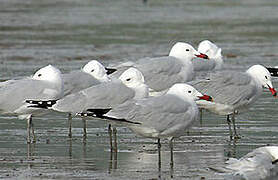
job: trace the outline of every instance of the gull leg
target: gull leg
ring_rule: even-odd
[[[34,130],[34,125],[32,117],[32,116],[31,114],[30,121],[30,122],[32,130],[33,141],[31,142],[35,143],[36,142],[36,138]]]
[[[114,144],[114,153],[117,153],[118,150],[117,145],[117,130],[114,126],[113,128],[113,132]]]
[[[87,135],[87,129],[86,120],[83,116],[82,118],[83,124],[83,137],[86,137]]]
[[[159,174],[158,175],[160,180],[161,176],[161,145],[159,137],[157,142],[158,146],[158,172]]]
[[[72,138],[72,115],[70,112],[68,115],[68,126],[69,130],[68,135],[69,138]]]
[[[108,126],[108,130],[110,145],[110,151],[112,154],[113,150],[113,144],[112,133],[111,124],[109,124]]]
[[[203,109],[201,108],[199,109],[200,115],[200,125],[202,128],[202,121]]]
[[[27,144],[30,144],[31,143],[30,136],[30,129],[31,121],[30,123],[31,119],[31,115],[27,120]]]
[[[234,138],[236,139],[240,139],[240,137],[237,133],[235,123],[235,111],[232,116],[232,120],[234,132]]]
[[[231,123],[230,125],[231,122],[228,114],[227,117],[227,122],[229,127],[230,139],[231,141],[233,139],[233,135],[231,127]]]
[[[169,142],[170,152],[170,173],[172,179],[173,177],[173,169],[174,165],[173,154],[173,138],[171,138]]]

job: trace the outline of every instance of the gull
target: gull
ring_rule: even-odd
[[[225,173],[228,175],[231,175],[235,177],[238,177],[238,179],[255,180],[260,180],[273,177],[277,177],[278,148],[278,146],[264,146],[255,149],[239,159],[233,158],[228,158],[230,159],[225,162],[225,167],[210,168],[218,172]]]
[[[137,100],[130,100],[114,108],[104,109],[88,109],[89,113],[87,115],[109,120],[115,122],[123,123],[134,132],[144,137],[157,139],[158,145],[159,167],[160,165],[160,150],[161,146],[160,141],[161,138],[168,138],[171,151],[171,168],[173,165],[173,139],[185,135],[186,131],[199,116],[198,115],[199,111],[195,101],[202,100],[211,100],[211,96],[203,95],[191,86],[183,83],[179,83],[172,86],[164,95],[145,98]]]
[[[166,92],[170,87],[176,83],[182,83],[190,81],[194,78],[194,72],[193,67],[192,60],[197,57],[201,58],[208,59],[207,55],[200,53],[193,48],[190,44],[182,42],[177,42],[171,49],[169,56],[158,57],[152,58],[145,58],[141,59],[136,62],[130,62],[122,63],[114,68],[121,73],[121,69],[125,69],[128,67],[134,67],[140,70],[145,78],[146,82],[150,89],[150,95],[160,95]]]
[[[199,53],[207,55],[209,59],[205,61],[201,59],[197,59],[193,61],[192,62],[194,67],[194,71],[196,72],[201,71],[206,71],[217,70],[222,69],[223,65],[223,58],[221,52],[223,51],[219,47],[210,41],[208,40],[204,40],[198,44],[198,51]]]
[[[61,73],[59,69],[51,65],[42,68],[37,71],[32,77],[28,77],[21,79],[15,80],[11,80],[0,83],[0,114],[16,115],[20,119],[27,119],[27,143],[31,143],[30,134],[30,127],[32,127],[33,138],[33,142],[36,142],[35,138],[32,120],[33,115],[38,115],[46,111],[41,109],[35,108],[28,108],[28,104],[24,101],[28,99],[41,100],[45,100],[61,98],[63,95],[63,81],[61,77]]]
[[[230,125],[230,121],[229,116],[232,115],[232,119],[235,135],[235,139],[239,137],[236,132],[235,123],[235,114],[237,114],[245,111],[259,98],[262,93],[263,89],[269,89],[273,96],[277,96],[277,92],[273,87],[271,80],[271,76],[268,70],[264,66],[260,65],[252,65],[246,72],[242,72],[226,71],[216,73],[212,73],[208,80],[204,80],[194,81],[190,84],[195,87],[199,91],[203,93],[210,94],[214,100],[213,102],[201,101],[197,103],[200,108],[206,109],[210,111],[219,115],[227,115],[227,121],[229,126],[230,136],[232,138],[232,133]]]
[[[64,96],[78,92],[82,90],[99,84],[105,82],[109,81],[108,75],[106,73],[105,67],[99,62],[96,60],[91,60],[80,70],[71,71],[71,72],[66,74],[62,74],[62,76],[64,83]],[[71,131],[72,125],[72,115],[70,112],[68,115],[69,133],[68,135],[71,139],[72,135],[72,129]],[[82,118],[83,124],[83,135],[85,138],[87,133],[86,128],[86,120]]]

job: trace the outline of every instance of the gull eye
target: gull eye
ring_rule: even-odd
[[[41,77],[42,75],[43,74],[38,74],[38,77]]]
[[[188,93],[189,93],[193,92],[189,90]]]
[[[92,69],[91,72],[94,72],[94,69]]]
[[[191,51],[188,49],[186,49],[186,51]]]
[[[267,75],[266,77],[265,75],[265,79],[268,79]]]
[[[132,78],[128,78],[127,80],[126,78],[126,81],[130,81],[131,79]]]

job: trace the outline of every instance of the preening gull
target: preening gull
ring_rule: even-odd
[[[21,119],[27,119],[27,142],[29,143],[31,142],[30,137],[30,127],[33,126],[32,120],[32,116],[45,112],[46,111],[41,109],[35,108],[28,108],[28,104],[24,101],[28,99],[41,100],[48,100],[61,98],[63,95],[63,83],[60,70],[51,65],[42,68],[37,71],[33,76],[17,80],[11,80],[4,82],[0,83],[0,114],[6,114],[17,115]],[[34,130],[33,128],[33,141],[35,141]]]
[[[262,179],[277,177],[278,173],[278,168],[277,164],[278,160],[278,146],[263,146],[265,147],[261,147],[257,148],[251,152],[250,152],[241,158],[239,159],[231,158],[227,161],[225,163],[225,167],[210,168],[218,172],[223,173],[224,173],[233,177],[237,177],[237,179],[256,180],[264,180]]]

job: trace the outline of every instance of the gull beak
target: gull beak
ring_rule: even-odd
[[[116,70],[117,72],[117,69],[105,67],[105,68],[107,75],[109,75],[115,72]]]
[[[269,88],[270,91],[274,97],[277,97],[277,93],[275,89],[273,88]]]
[[[275,89],[267,84],[269,90],[275,98],[276,96],[277,98],[277,93]]]
[[[212,97],[207,95],[202,95],[204,96],[198,96],[200,100],[204,100],[213,102],[213,98]]]
[[[195,56],[201,58],[205,59],[209,59],[209,57],[205,54],[201,53],[199,54],[195,54]]]

